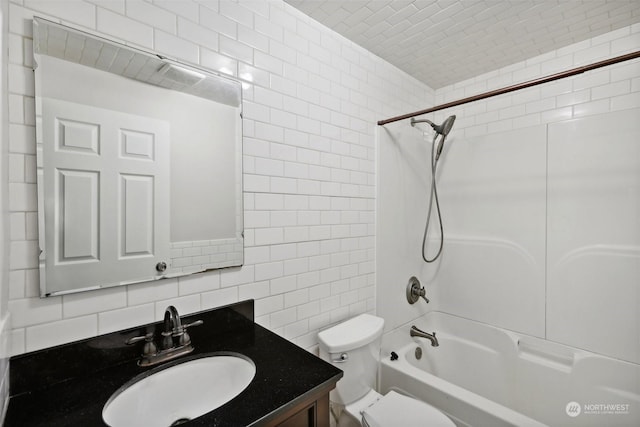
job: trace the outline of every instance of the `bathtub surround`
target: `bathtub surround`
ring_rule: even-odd
[[[456,421],[456,425],[501,427],[518,426],[536,427],[551,426],[573,427],[600,426],[634,427],[640,424],[640,412],[638,405],[640,386],[637,379],[640,374],[639,365],[576,349],[545,340],[519,334],[440,312],[431,312],[414,321],[419,327],[436,328],[442,344],[438,350],[431,349],[425,342],[411,340],[405,332],[391,334],[392,348],[397,354],[397,360],[390,360],[389,350],[384,350],[380,370],[380,391],[397,390],[423,399],[444,411]],[[585,411],[577,417],[568,416],[567,408],[572,401]],[[416,352],[416,348],[422,349],[420,358]]]
[[[638,340],[638,249],[640,233],[634,214],[638,205],[638,116],[640,112],[640,61],[636,59],[554,82],[437,112],[427,117],[437,123],[452,114],[457,114],[456,126],[448,138],[438,176],[445,235],[444,254],[438,265],[432,266],[422,263],[419,253],[429,186],[428,151],[430,132],[424,137],[407,123],[392,123],[380,129],[376,244],[379,258],[390,261],[377,263],[376,280],[379,286],[377,313],[389,322],[388,332],[433,309],[635,363],[640,363]],[[437,105],[558,72],[640,49],[640,23],[435,91]],[[403,305],[403,288],[411,275],[416,275],[427,289],[431,304]],[[437,243],[435,234],[430,242],[432,251]]]
[[[144,1],[18,0],[9,2],[9,140],[11,163],[8,204],[11,224],[11,254],[8,309],[12,314],[11,342],[14,355],[161,319],[165,306],[173,305],[184,314],[248,298],[256,299],[256,322],[308,349],[315,347],[317,330],[345,318],[375,310],[374,256],[375,122],[378,118],[416,109],[434,101],[431,89],[280,1]],[[243,81],[244,145],[245,265],[241,268],[227,269],[183,278],[44,299],[38,297],[34,114],[31,18],[36,15],[238,77]]]

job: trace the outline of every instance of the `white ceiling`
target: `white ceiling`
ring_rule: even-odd
[[[640,21],[640,0],[339,0],[284,0],[309,16],[391,63],[435,89],[485,73]]]

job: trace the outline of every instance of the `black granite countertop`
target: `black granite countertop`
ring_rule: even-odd
[[[142,368],[137,365],[143,343],[128,346],[124,343],[129,338],[141,335],[147,330],[162,330],[160,322],[13,357],[10,361],[10,399],[4,427],[71,426],[105,426],[101,414],[104,405],[112,394],[135,376],[152,368]],[[318,391],[332,389],[343,374],[339,369],[253,322],[253,300],[234,305],[184,316],[183,324],[201,319],[205,324],[189,329],[195,351],[184,358],[192,358],[214,352],[234,352],[248,357],[256,364],[256,374],[249,386],[235,398],[217,409],[182,425],[187,426],[262,426]]]

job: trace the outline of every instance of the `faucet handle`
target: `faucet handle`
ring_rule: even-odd
[[[154,336],[153,332],[149,332],[142,336],[132,337],[126,341],[126,345],[131,345],[144,340],[145,342],[143,349],[143,356],[147,356],[155,354],[157,352],[157,348],[154,342]]]
[[[203,324],[204,322],[201,320],[197,320],[195,321],[181,326],[182,331],[178,334],[179,338],[179,345],[184,346],[189,345],[191,342],[190,336],[187,332],[187,328],[194,326],[198,326]]]
[[[198,326],[203,324],[204,322],[201,320],[196,320],[196,321],[186,324],[182,325],[181,324],[179,328],[177,328],[172,331],[166,333],[174,337],[178,337],[186,333],[186,329],[193,326]]]
[[[127,345],[131,345],[144,340],[146,342],[152,342],[154,337],[154,336],[153,332],[149,332],[143,336],[139,336],[130,338],[125,342]]]
[[[202,325],[204,322],[201,320],[196,320],[196,321],[183,325],[183,328],[186,329],[189,327]]]

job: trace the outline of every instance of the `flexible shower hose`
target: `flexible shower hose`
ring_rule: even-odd
[[[429,204],[422,245],[422,257],[425,262],[431,263],[438,259],[442,252],[443,248],[443,228],[436,183],[436,172],[438,159],[435,157],[436,141],[439,134],[437,132],[434,137],[431,149],[431,175],[432,179]],[[430,220],[434,198],[435,202],[440,231],[440,242],[438,251],[434,257],[430,259],[427,257],[425,249]],[[444,139],[444,135],[440,137]]]

